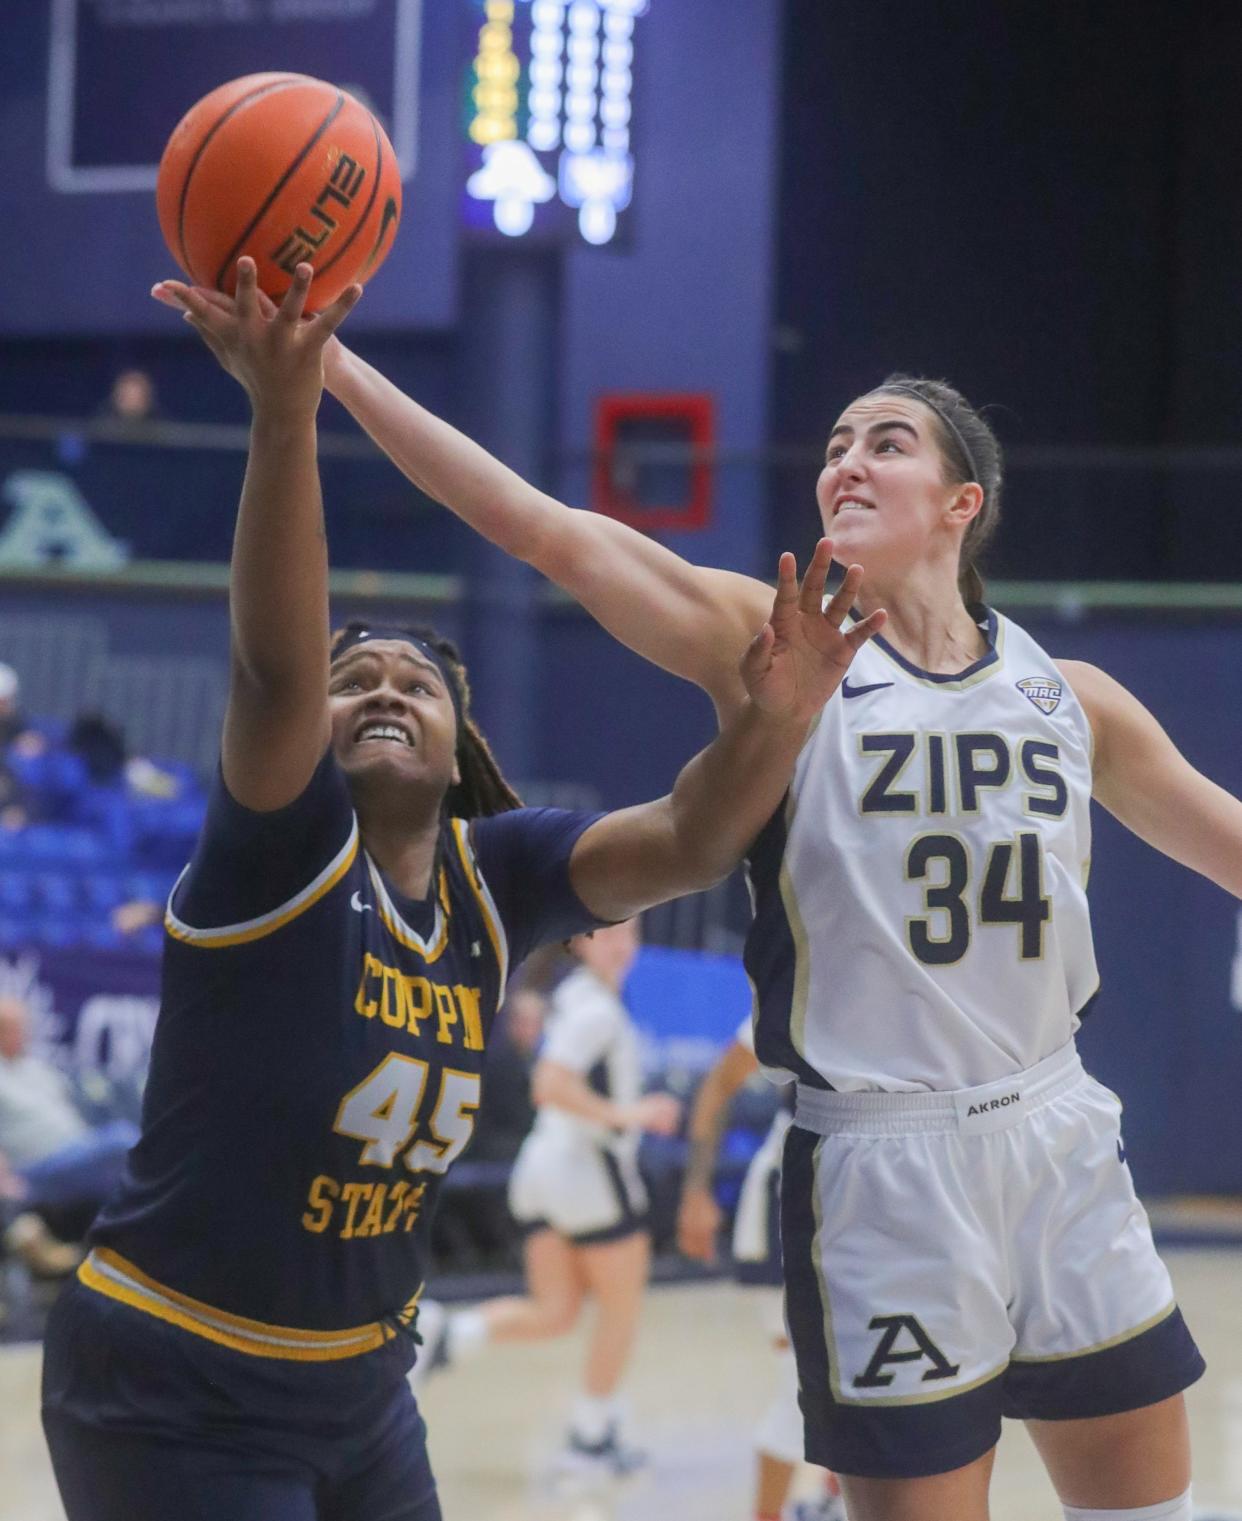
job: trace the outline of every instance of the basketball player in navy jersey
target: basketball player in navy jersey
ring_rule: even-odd
[[[882,617],[842,634],[845,600],[820,612],[828,550],[822,545],[800,591],[787,555],[772,616],[746,656],[749,697],[726,732],[683,770],[670,797],[608,815],[519,808],[471,717],[465,674],[452,646],[430,633],[354,624],[329,639],[326,554],[314,435],[325,343],[359,295],[355,287],[317,318],[301,321],[312,272],[303,264],[280,311],[264,315],[251,260],[240,261],[237,300],[222,307],[174,281],[162,288],[250,395],[254,423],[230,571],[231,677],[219,772],[198,849],[168,903],[162,998],[140,1138],[122,1186],[95,1223],[87,1260],[50,1320],[44,1371],[44,1424],[69,1521],[434,1521],[440,1514],[417,1407],[408,1386],[430,1221],[444,1173],[469,1140],[479,1106],[485,1044],[509,968],[531,950],[712,882],[730,869],[779,798],[815,714]]]
[[[1082,1072],[1073,1037],[1099,986],[1085,893],[1093,797],[1146,842],[1242,898],[1242,803],[1193,769],[1143,705],[1102,671],[1078,661],[1055,660],[1015,624],[986,607],[976,562],[998,520],[1002,475],[1000,445],[981,414],[946,383],[897,374],[849,404],[832,426],[816,501],[841,559],[865,558],[868,577],[858,616],[883,604],[890,618],[826,708],[797,766],[788,798],[747,857],[757,910],[745,960],[757,993],[756,1056],[769,1076],[797,1084],[797,1108],[783,1156],[782,1239],[789,1321],[797,1360],[806,1456],[841,1475],[851,1521],[983,1521],[1002,1414],[1024,1419],[1071,1521],[1190,1521],[1190,1444],[1183,1392],[1204,1369],[1133,1190],[1120,1133],[1120,1102]],[[628,647],[708,691],[723,722],[744,698],[733,663],[767,594],[758,580],[692,565],[618,522],[569,508],[531,487],[337,344],[326,354],[327,384],[403,471],[472,526],[558,583]]]

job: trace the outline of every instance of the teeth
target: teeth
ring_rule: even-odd
[[[358,738],[359,742],[372,739],[395,740],[408,746],[411,742],[404,731],[397,726],[385,724],[372,724],[364,727],[359,733]]]
[[[869,504],[849,499],[842,501],[837,510],[837,516],[847,511],[870,511],[875,509]]]

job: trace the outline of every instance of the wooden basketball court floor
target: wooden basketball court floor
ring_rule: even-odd
[[[423,1395],[446,1521],[747,1521],[753,1425],[770,1389],[770,1357],[747,1293],[723,1282],[662,1287],[651,1291],[629,1385],[633,1437],[649,1450],[652,1462],[644,1472],[603,1492],[556,1494],[548,1474],[581,1357],[581,1335],[544,1345],[494,1349],[468,1365],[436,1375]],[[1166,1250],[1183,1309],[1209,1360],[1209,1374],[1188,1395],[1195,1441],[1197,1506],[1205,1515],[1242,1517],[1242,1251],[1217,1248]],[[38,1347],[0,1347],[0,1521],[63,1521],[37,1418]],[[1062,1513],[1021,1427],[1007,1424],[995,1473],[992,1512],[997,1521],[1052,1521]]]

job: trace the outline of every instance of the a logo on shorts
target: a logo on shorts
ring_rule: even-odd
[[[1020,1102],[1022,1096],[1019,1090],[1015,1092],[991,1099],[970,1104],[966,1112],[967,1118],[982,1116],[999,1110],[1003,1110]]]
[[[1018,680],[1015,684],[1018,690],[1045,714],[1051,715],[1060,704],[1064,691],[1063,683],[1055,678],[1039,677],[1031,677]]]
[[[960,1371],[960,1365],[951,1364],[914,1315],[910,1314],[873,1316],[869,1323],[869,1330],[879,1330],[883,1333],[865,1371],[853,1379],[855,1388],[878,1388],[890,1386],[894,1382],[895,1374],[883,1372],[885,1365],[927,1361],[932,1365],[923,1371],[921,1378],[923,1382],[953,1377]],[[898,1343],[903,1334],[915,1345],[898,1348]]]

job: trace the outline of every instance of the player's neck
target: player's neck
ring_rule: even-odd
[[[883,606],[889,614],[883,637],[905,658],[923,670],[938,674],[953,674],[973,664],[986,653],[986,640],[962,601],[956,582],[956,569],[920,564],[901,576],[867,576],[859,595],[860,610],[865,614]]]
[[[430,893],[440,831],[439,813],[421,824],[411,826],[408,817],[403,820],[377,818],[373,807],[368,810],[358,809],[361,838],[367,852],[399,892],[413,900],[424,899]]]

